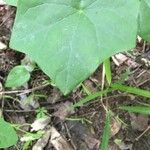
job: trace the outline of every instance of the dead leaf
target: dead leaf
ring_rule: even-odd
[[[139,114],[136,116],[136,114],[132,113],[130,113],[130,117],[131,125],[134,130],[143,131],[148,127],[149,117],[150,116]]]
[[[32,149],[33,150],[43,150],[47,144],[49,140],[51,133],[50,128],[46,130],[42,138],[37,141],[34,145]]]
[[[50,123],[51,119],[50,117],[43,117],[45,118],[41,118],[34,121],[35,122],[31,124],[32,129],[30,130],[33,131],[37,131],[42,130]]]
[[[83,150],[99,150],[100,140],[95,137],[95,134],[92,133],[92,129],[88,125],[84,123],[84,124],[78,121],[67,121],[66,123],[70,133],[72,141],[73,141],[75,146],[80,150],[80,149]]]
[[[56,102],[60,101],[60,99],[62,95],[62,94],[57,88],[53,88],[52,91],[51,95],[48,97],[47,101],[52,104],[56,103]]]
[[[100,141],[93,137],[88,135],[85,135],[85,142],[88,147],[89,150],[94,150],[92,149],[97,150],[99,149]]]
[[[128,58],[124,55],[125,54],[119,53],[114,56],[112,58],[114,62],[117,66],[119,66],[124,63],[124,62],[128,60]]]
[[[96,88],[91,80],[86,80],[85,82],[84,80],[84,86],[91,92],[89,93],[93,92],[96,92],[97,90],[97,88]]]
[[[61,136],[61,134],[53,127],[51,127],[51,136],[50,141],[55,148],[57,150],[73,150],[73,148],[71,146],[63,136]]]
[[[111,123],[111,137],[115,136],[117,134],[121,128],[121,122],[120,122],[116,119],[112,118]]]
[[[131,68],[135,68],[139,66],[139,64],[134,61],[136,60],[128,59],[126,62],[127,65]]]
[[[127,144],[121,140],[119,139],[115,139],[115,141],[114,142],[118,145],[120,150],[132,150],[133,144]]]
[[[54,116],[58,117],[62,120],[63,120],[69,115],[74,113],[74,110],[70,109],[70,107],[72,104],[73,103],[66,101],[68,102],[62,103],[60,103],[60,104],[56,106],[57,111],[55,113],[54,111]]]
[[[35,96],[33,95],[35,94],[32,94],[28,96],[25,94],[21,94],[20,97],[20,105],[22,109],[26,110],[30,110],[34,108],[35,109],[39,108],[39,103]]]

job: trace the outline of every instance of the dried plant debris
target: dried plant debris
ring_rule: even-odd
[[[66,123],[70,132],[72,139],[74,142],[77,148],[77,149],[82,150],[98,150],[99,148],[100,143],[99,139],[95,138],[92,132],[91,132],[92,130],[85,124],[80,123],[82,122],[76,121],[67,121],[67,123]]]
[[[132,125],[133,130],[143,131],[146,130],[147,126],[148,128],[149,122],[149,116],[140,114],[137,115],[133,113],[130,113],[131,127]]]
[[[56,129],[57,128],[51,127],[51,134],[50,141],[55,148],[57,150],[73,150],[73,148],[72,147],[66,139],[66,138],[63,137]]]
[[[114,118],[112,118],[111,123],[111,137],[115,136],[119,131],[121,128],[121,122],[118,120]]]
[[[57,106],[56,104],[56,109],[57,109],[54,113],[53,115],[60,118],[61,120],[65,120],[66,117],[74,113],[75,113],[74,110],[71,109],[72,103],[67,101],[66,102],[58,104]]]
[[[3,50],[7,48],[7,45],[6,45],[0,41],[0,50]]]
[[[32,150],[43,150],[46,146],[48,144],[51,133],[51,129],[49,128],[47,129],[46,129],[43,136],[41,137],[43,138],[41,138],[33,145]]]
[[[43,117],[45,118],[41,118],[34,121],[35,122],[31,124],[32,129],[31,130],[31,131],[35,131],[42,130],[50,123],[51,119],[50,117]]]

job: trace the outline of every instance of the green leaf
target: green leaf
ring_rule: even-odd
[[[11,125],[11,124],[3,120],[5,119],[1,118],[0,119],[0,148],[7,148],[16,144],[18,140],[17,134],[16,133],[14,129]]]
[[[127,86],[120,84],[115,83],[110,86],[115,90],[119,90],[133,94],[145,97],[150,98],[150,91],[143,90],[135,87]]]
[[[17,1],[19,0],[4,0],[8,5],[17,6]]]
[[[92,74],[101,63],[109,57],[119,52],[133,48],[135,46],[137,31],[137,22],[139,6],[139,0],[68,0],[29,0],[31,1],[23,0],[19,0],[17,7],[17,14],[10,43],[10,47],[27,54],[31,59],[35,61],[60,89],[65,94],[69,93],[72,90],[80,83]]]
[[[139,113],[143,114],[150,115],[150,107],[140,106],[123,106],[119,108],[127,111],[130,112]]]
[[[104,62],[105,73],[108,84],[110,85],[112,81],[112,77],[111,68],[111,64],[110,59],[106,59]]]
[[[108,149],[108,145],[110,136],[110,114],[109,111],[106,115],[105,127],[104,127],[102,139],[101,150],[107,150]]]
[[[20,65],[21,66],[17,66],[12,69],[8,75],[5,86],[8,87],[18,87],[24,85],[30,78],[30,74],[28,70],[27,71],[26,66]]]
[[[150,0],[141,0],[140,10],[139,15],[139,35],[144,39],[148,41],[150,41]]]

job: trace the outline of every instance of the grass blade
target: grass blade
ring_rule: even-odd
[[[129,112],[138,113],[149,115],[150,115],[150,107],[140,106],[124,106],[120,107],[120,109],[125,110]]]
[[[80,100],[78,100],[80,101],[76,103],[72,106],[73,108],[82,106],[86,103],[90,101],[91,101],[96,98],[107,94],[108,93],[113,91],[113,89],[109,88],[111,89],[107,89],[99,92],[96,92]]]
[[[138,88],[127,86],[120,84],[114,83],[116,84],[112,84],[111,86],[114,90],[118,90],[130,93],[141,96],[145,97],[150,98],[150,91],[143,90]]]
[[[102,142],[101,146],[101,150],[107,150],[108,149],[108,145],[110,136],[110,115],[109,111],[106,115],[105,126],[103,131]]]
[[[109,85],[111,84],[112,80],[111,66],[110,59],[108,59],[104,61],[103,66],[104,64],[106,78]]]

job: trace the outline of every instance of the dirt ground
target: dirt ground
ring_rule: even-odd
[[[14,66],[19,65],[24,58],[26,56],[9,48],[9,42],[16,11],[14,7],[10,7],[2,5],[0,7],[0,42],[4,43],[7,47],[3,50],[0,50],[0,90],[5,92],[9,91],[8,94],[0,95],[0,105],[5,119],[9,122],[16,124],[32,124],[36,119],[37,110],[43,107],[50,119],[46,127],[48,131],[49,126],[53,126],[61,134],[62,138],[71,148],[67,149],[82,150],[98,150],[100,145],[102,136],[105,119],[105,112],[104,105],[107,105],[113,113],[113,118],[111,121],[111,137],[108,150],[150,150],[150,133],[148,130],[150,123],[150,119],[148,116],[130,113],[118,109],[119,106],[124,105],[130,105],[144,103],[150,103],[150,100],[145,98],[117,91],[111,93],[102,99],[98,98],[81,107],[76,109],[73,111],[66,111],[66,107],[78,101],[87,95],[87,94],[81,85],[67,96],[63,96],[59,90],[51,85],[43,86],[43,82],[50,79],[37,67],[33,72],[30,80],[27,85],[24,86],[17,89],[5,88],[4,84],[9,72]],[[142,40],[137,40],[137,47],[130,51],[114,56],[111,60],[111,64],[113,76],[113,83],[119,80],[123,80],[125,84],[147,90],[150,90],[150,44],[149,44]],[[83,83],[89,91],[93,92],[100,91],[102,87],[102,64],[94,74]],[[55,150],[53,143],[49,140],[45,145],[45,150],[53,149]],[[23,100],[32,95],[41,95],[32,97],[32,103],[31,101],[25,104]],[[28,150],[33,149],[38,140],[35,140],[29,145]],[[23,90],[28,92],[20,94],[16,93],[11,93],[15,90]],[[23,142],[18,142],[17,146],[19,150],[21,150],[23,146]],[[30,131],[29,126],[22,126],[23,130]],[[19,138],[24,134],[20,131],[18,131]],[[12,147],[8,150],[17,150],[17,147]],[[106,82],[104,86],[108,86]]]

